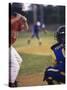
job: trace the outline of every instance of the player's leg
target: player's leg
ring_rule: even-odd
[[[40,46],[42,43],[39,36],[39,31],[35,33],[35,35],[39,43]]]
[[[59,70],[59,69],[52,67],[48,67],[45,72],[43,80],[44,82],[45,80],[49,83],[48,84],[52,85],[50,84],[54,84],[54,80],[55,81],[58,83],[62,82],[63,84],[65,80],[65,75],[60,73],[60,72],[64,72],[63,73],[65,72]]]
[[[32,33],[30,40],[29,38],[27,42],[29,45],[31,43],[31,39],[33,39],[35,37],[35,33],[34,28],[31,33]]]
[[[12,87],[17,87],[17,83],[16,79],[18,75],[19,71],[20,68],[18,63],[16,62],[12,63],[14,62],[9,63],[11,64],[9,68],[10,68],[9,75],[9,86]]]
[[[9,82],[9,87],[17,87],[18,85],[16,80],[14,83]]]
[[[33,34],[30,39],[28,39],[27,43],[30,44],[31,42],[32,41],[30,40],[34,38],[35,35]]]
[[[12,87],[17,87],[17,81],[16,81],[20,68],[20,67],[22,60],[18,53],[17,52],[12,46],[10,51],[11,52],[10,55],[9,59],[10,57],[9,66],[9,86]]]
[[[51,75],[48,71],[48,67],[44,73],[43,81],[47,81],[48,84],[51,85],[53,84],[53,79]],[[49,68],[51,68],[50,66]]]

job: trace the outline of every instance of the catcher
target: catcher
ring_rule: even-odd
[[[9,26],[10,24],[9,29],[9,87],[17,87],[17,83],[16,79],[18,75],[22,61],[24,61],[22,59],[14,47],[12,46],[15,42],[17,38],[17,32],[20,32],[22,30],[28,30],[28,26],[26,17],[22,16],[22,15],[15,12],[10,16],[9,21]]]
[[[44,75],[43,81],[45,81],[46,80],[49,85],[51,85],[57,83],[65,83],[65,57],[63,53],[63,49],[65,52],[65,26],[60,26],[57,31],[56,33],[57,43],[50,48],[53,50],[53,51],[56,57],[55,65],[53,67],[51,66],[48,67],[45,72]]]

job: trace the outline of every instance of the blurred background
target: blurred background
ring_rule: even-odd
[[[20,14],[24,15],[27,19],[29,27],[29,30],[27,31],[18,32],[18,36],[16,41],[13,46],[14,46],[22,58],[23,60],[23,64],[22,62],[21,67],[18,78],[17,79],[19,83],[19,86],[31,86],[42,85],[46,85],[46,82],[43,82],[44,71],[45,71],[48,66],[52,66],[53,65],[55,60],[55,56],[51,49],[51,46],[57,42],[55,37],[55,33],[58,27],[62,25],[65,25],[65,6],[57,5],[56,6],[54,5],[37,4],[22,3],[13,2],[15,3],[10,3],[11,5],[11,10],[9,10],[11,14],[11,15],[15,13],[14,12],[20,13]],[[39,36],[42,44],[40,46],[38,43],[37,39],[35,38],[32,39],[30,44],[27,43],[28,40],[31,39],[32,26],[33,26],[35,22],[39,22],[40,26],[39,32]]]
[[[29,26],[30,25],[37,21],[40,21],[41,25],[44,24],[49,31],[48,26],[49,24],[50,30],[54,30],[52,31],[56,30],[56,28],[60,25],[66,24],[65,23],[65,6],[59,6],[61,5],[57,6],[58,5],[54,6],[56,5],[51,5],[39,4],[41,5],[35,4],[30,4],[26,3],[28,4],[24,3],[26,4],[22,3],[11,3],[12,5],[12,11],[10,12],[15,12],[15,11],[27,17],[28,21]],[[55,27],[52,27],[53,24]]]

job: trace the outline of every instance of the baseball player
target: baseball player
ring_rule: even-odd
[[[65,26],[60,26],[57,31],[56,36],[57,39],[57,43],[50,48],[53,50],[53,51],[56,57],[56,63],[53,67],[51,66],[48,67],[45,72],[44,75],[43,81],[45,81],[46,80],[49,85],[55,84],[54,83],[55,80],[57,83],[65,83],[65,57],[63,53],[63,50],[65,50]]]
[[[9,86],[12,87],[17,87],[17,81],[16,80],[20,69],[21,63],[24,61],[22,59],[14,47],[12,46],[15,42],[17,38],[17,32],[20,32],[22,30],[28,30],[28,28],[27,19],[23,16],[17,13],[13,13],[15,14],[11,15],[9,22],[10,23],[9,36]]]
[[[39,42],[39,45],[41,45],[40,37],[39,36],[40,26],[40,22],[38,21],[36,22],[32,25],[32,29],[31,30],[32,34],[31,38],[32,38],[36,37]],[[31,40],[28,40],[28,44],[30,44]]]

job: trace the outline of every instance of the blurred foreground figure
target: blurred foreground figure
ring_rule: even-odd
[[[12,46],[15,42],[17,38],[17,32],[23,31],[24,30],[28,30],[28,26],[26,17],[22,16],[22,15],[15,12],[12,12],[14,13],[10,16],[9,21],[9,26],[10,24],[9,31],[9,87],[17,87],[17,81],[16,81],[20,68],[21,64],[23,60],[22,59],[14,47]]]

